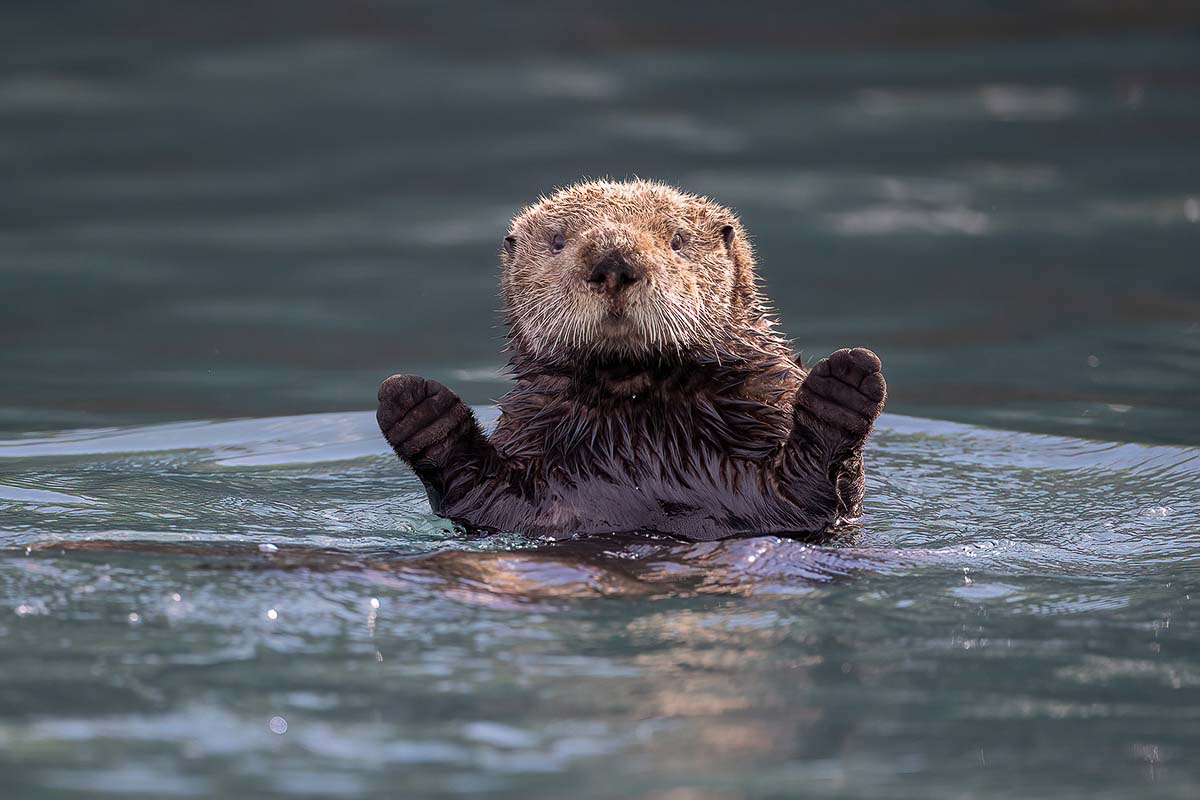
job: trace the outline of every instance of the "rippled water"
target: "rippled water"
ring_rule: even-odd
[[[643,0],[508,4],[45,0],[0,8],[0,794],[3,798],[358,796],[727,800],[804,797],[1200,797],[1200,623],[1192,609],[1200,581],[1200,61],[1195,4],[1105,2],[832,5],[669,4]],[[400,369],[442,380],[482,407],[503,393],[494,260],[509,214],[542,192],[583,175],[644,175],[710,194],[740,210],[786,330],[810,358],[856,344],[882,354],[891,397],[869,452],[867,514],[859,529],[822,548],[769,537],[699,545],[641,538],[539,545],[516,536],[469,537],[430,515],[420,486],[385,449],[369,413],[379,380]]]
[[[0,763],[13,796],[149,796],[387,795],[401,785],[406,796],[674,797],[669,789],[691,787],[682,797],[1023,795],[1070,787],[1067,796],[1120,797],[1152,788],[1157,796],[1195,797],[1200,701],[1200,450],[1102,443],[885,415],[870,451],[870,501],[860,529],[826,548],[771,537],[696,545],[649,539],[540,545],[512,537],[470,538],[430,514],[417,481],[386,452],[368,412],[74,431],[0,441],[0,641],[4,642]]]

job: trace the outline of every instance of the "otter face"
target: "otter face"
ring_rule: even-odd
[[[514,220],[501,252],[503,293],[512,338],[517,347],[538,358],[566,361],[592,357],[643,358],[715,347],[731,326],[744,319],[757,301],[752,256],[739,222],[730,211],[712,202],[657,183],[596,181],[578,184],[559,191],[524,210]]]

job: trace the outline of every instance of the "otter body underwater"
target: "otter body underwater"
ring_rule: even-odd
[[[392,376],[379,387],[378,423],[391,447],[422,479],[434,512],[468,527],[554,537],[615,532],[656,532],[700,541],[755,534],[816,534],[860,515],[864,489],[862,449],[887,395],[878,357],[862,348],[839,350],[807,371],[778,332],[757,284],[753,253],[735,214],[711,201],[650,181],[597,181],[573,185],[535,203],[516,216],[501,251],[502,286],[515,386],[499,403],[501,413],[493,433],[485,435],[471,411],[449,388],[412,374]]]

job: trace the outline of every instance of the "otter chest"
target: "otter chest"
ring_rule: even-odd
[[[649,479],[667,480],[673,477],[681,481],[690,476],[710,477],[737,462],[759,462],[773,457],[788,433],[779,411],[763,404],[722,397],[695,396],[687,403],[671,397],[634,395],[620,402],[585,403],[563,402],[547,408],[539,415],[547,422],[526,432],[537,440],[522,448],[538,455],[543,476],[569,480],[596,477],[620,483]]]

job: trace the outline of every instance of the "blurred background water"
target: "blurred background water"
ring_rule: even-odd
[[[6,797],[498,796],[716,800],[776,797],[1195,797],[1200,791],[1200,625],[1191,609],[1200,581],[1200,9],[1190,2],[731,3],[443,3],[40,0],[0,6],[0,547],[0,789]],[[736,207],[753,235],[767,289],[798,348],[814,359],[839,346],[868,345],[884,358],[891,399],[868,455],[871,485],[862,530],[837,547],[814,548],[772,538],[700,546],[645,542],[538,547],[517,537],[471,538],[431,516],[417,484],[381,445],[369,413],[379,379],[401,370],[439,378],[482,407],[504,392],[494,255],[512,212],[551,188],[588,175],[662,178]],[[125,542],[122,551],[83,549],[93,540]]]
[[[37,2],[6,6],[0,32],[0,342],[0,424],[11,430],[181,418],[366,409],[381,377],[403,369],[444,379],[476,403],[502,394],[495,254],[510,215],[538,194],[583,176],[648,175],[714,196],[740,211],[760,253],[766,286],[798,348],[814,357],[844,345],[870,345],[886,361],[893,411],[1053,432],[1182,443],[1200,442],[1194,399],[1200,384],[1200,56],[1195,5],[1098,3],[958,3],[944,9],[875,4],[676,8],[674,4],[272,3]]]

